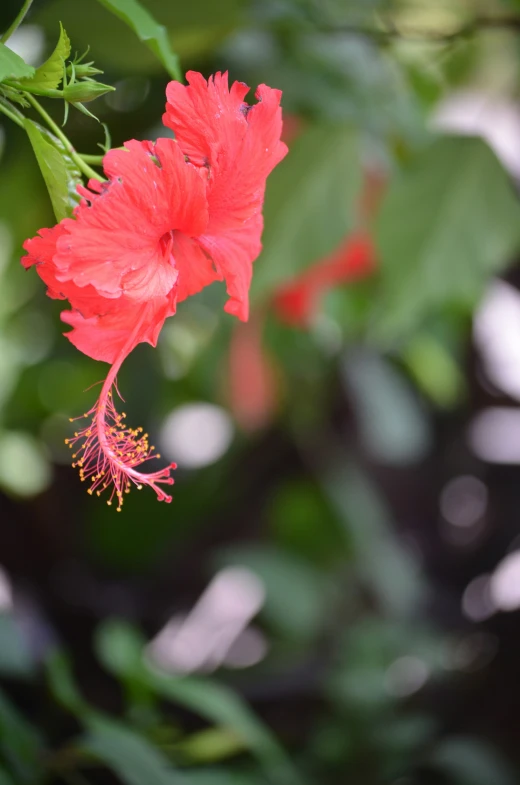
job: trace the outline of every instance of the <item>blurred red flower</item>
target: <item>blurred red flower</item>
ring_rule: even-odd
[[[109,151],[103,161],[107,182],[90,181],[88,188],[78,189],[83,197],[73,216],[23,243],[28,255],[21,260],[26,268],[35,265],[51,297],[68,300],[73,310],[62,312],[62,319],[74,328],[66,337],[87,356],[113,364],[97,402],[90,412],[92,424],[76,434],[71,444],[79,444],[77,460],[82,478],[92,477],[91,492],[111,487],[120,509],[124,492],[134,485],[150,484],[160,499],[171,500],[156,483],[171,484],[170,467],[151,474],[142,474],[134,468],[153,456],[145,435],[125,427],[113,404],[111,390],[123,360],[140,341],[155,345],[165,318],[175,313],[176,303],[216,280],[225,280],[230,298],[224,309],[245,321],[248,317],[248,293],[254,260],[261,250],[262,207],[267,175],[288,151],[280,139],[282,124],[279,92],[261,84],[256,93],[260,103],[250,107],[242,101],[250,88],[236,81],[229,90],[227,75],[218,73],[207,81],[198,73],[188,72],[188,87],[175,82],[168,84],[165,122],[175,133],[175,140],[159,139],[156,143],[128,141],[122,149]]]
[[[282,320],[291,325],[304,327],[309,324],[318,310],[321,299],[328,290],[342,284],[355,281],[369,276],[375,269],[375,251],[370,237],[367,232],[357,232],[346,238],[335,251],[302,273],[299,277],[278,289],[273,302],[275,311]]]
[[[273,298],[273,306],[276,313],[281,320],[293,326],[302,327],[308,326],[319,309],[322,298],[331,289],[343,284],[352,283],[370,276],[374,273],[377,267],[376,250],[368,229],[364,228],[376,211],[383,193],[386,179],[379,171],[366,172],[358,207],[359,215],[358,224],[359,228],[344,238],[338,247],[327,256],[317,261],[294,279],[279,287]]]

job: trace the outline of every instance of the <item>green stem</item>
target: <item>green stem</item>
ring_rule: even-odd
[[[18,114],[14,108],[9,106],[0,98],[0,112],[7,116],[14,122],[22,128],[24,128],[23,117],[20,112]]]
[[[28,93],[24,93],[26,98],[41,116],[55,135],[60,139],[68,153],[85,176],[101,181],[105,179],[92,169],[75,150],[68,139],[57,125],[34,97]]]
[[[23,84],[23,88],[24,92],[27,92],[44,97],[62,99],[64,98],[63,91],[61,90],[49,88],[40,88],[27,84]],[[6,80],[2,83],[16,90],[20,90],[20,85],[12,81]]]
[[[97,165],[101,165],[105,155],[86,154],[82,154],[78,153],[82,159],[85,163],[89,163]]]
[[[22,7],[14,20],[6,32],[1,36],[0,41],[1,43],[5,43],[21,24],[32,4],[33,0],[25,0]]]

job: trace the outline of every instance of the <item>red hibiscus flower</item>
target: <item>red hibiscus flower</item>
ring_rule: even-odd
[[[245,321],[248,316],[248,294],[253,262],[261,250],[262,208],[266,177],[288,151],[280,140],[281,126],[280,92],[262,85],[257,90],[258,103],[250,108],[243,100],[249,88],[238,82],[228,89],[227,74],[217,74],[206,82],[200,74],[189,72],[187,87],[175,82],[168,84],[165,123],[175,131],[175,140],[159,139],[156,143],[129,141],[122,149],[109,151],[103,161],[107,182],[90,181],[89,188],[79,188],[83,198],[73,217],[23,243],[28,255],[21,260],[26,268],[35,265],[51,297],[68,300],[73,310],[62,313],[62,319],[74,328],[66,336],[86,355],[112,364],[95,407],[86,415],[93,418],[88,426],[75,434],[70,446],[79,445],[75,457],[82,478],[93,481],[89,492],[111,489],[110,504],[115,496],[120,510],[124,493],[134,486],[151,485],[160,500],[172,501],[159,485],[173,483],[169,466],[157,472],[141,473],[136,468],[153,456],[145,434],[126,427],[113,402],[112,390],[122,361],[138,343],[145,341],[154,346],[165,319],[174,313],[178,302],[216,280],[225,280],[230,298],[224,309]]]

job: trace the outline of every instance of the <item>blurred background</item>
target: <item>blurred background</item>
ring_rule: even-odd
[[[163,329],[157,349],[141,344],[127,360],[118,378],[130,422],[146,427],[163,456],[179,463],[172,505],[157,504],[153,493],[131,494],[121,514],[85,494],[63,441],[71,432],[69,420],[90,408],[106,368],[77,352],[61,334],[60,303],[47,298],[40,278],[19,266],[22,241],[55,222],[46,188],[24,132],[3,117],[0,124],[0,784],[183,785],[514,785],[520,781],[520,537],[520,200],[520,1],[497,0],[143,0],[143,4],[164,27],[184,70],[229,70],[231,79],[282,88],[288,156],[268,180],[263,252],[255,264],[250,322],[240,325],[222,311],[226,291],[218,283],[181,305]],[[124,22],[95,0],[38,0],[8,45],[36,66],[55,46],[61,20],[77,53],[86,51],[116,90],[88,106],[110,128],[113,144],[167,134],[161,123],[167,77],[162,65]],[[94,155],[105,138],[101,124],[71,108],[66,130],[77,149]],[[2,0],[0,29],[5,31],[20,8],[18,0]],[[63,108],[57,101],[45,106],[61,124]]]

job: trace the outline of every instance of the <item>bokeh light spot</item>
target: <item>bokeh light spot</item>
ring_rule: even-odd
[[[163,424],[160,439],[162,449],[169,459],[178,463],[181,468],[199,468],[214,463],[227,451],[232,441],[234,432],[233,424],[230,416],[224,409],[216,405],[202,402],[197,402],[184,405],[177,408],[167,417]]]
[[[51,481],[52,476],[50,464],[39,442],[29,434],[18,432],[5,432],[0,435],[0,485],[8,491],[21,496],[35,496],[47,488]]]

